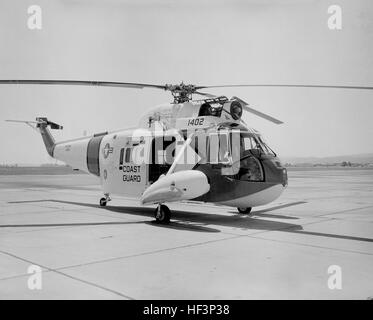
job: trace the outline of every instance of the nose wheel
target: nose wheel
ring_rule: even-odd
[[[252,207],[245,207],[247,208],[241,207],[243,208],[238,207],[237,209],[240,214],[247,214],[247,215],[251,213]]]
[[[171,214],[171,212],[169,208],[165,205],[158,205],[158,206],[155,211],[154,214],[156,221],[160,223],[167,224],[170,222]]]

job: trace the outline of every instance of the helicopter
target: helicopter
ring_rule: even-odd
[[[0,80],[0,84],[65,85],[99,86],[140,89],[147,88],[159,89],[171,92],[174,101],[153,108],[140,118],[138,127],[115,131],[108,131],[67,141],[56,142],[50,130],[62,130],[63,126],[51,121],[45,117],[37,117],[35,121],[11,120],[5,121],[25,123],[40,133],[47,151],[50,156],[67,164],[75,170],[79,170],[95,176],[99,178],[104,196],[99,201],[100,207],[105,207],[113,195],[138,199],[141,205],[156,205],[154,216],[157,222],[166,224],[170,222],[171,212],[166,203],[185,201],[208,203],[236,207],[240,214],[250,214],[253,207],[265,205],[277,199],[288,185],[287,169],[283,165],[276,153],[272,150],[258,131],[248,126],[242,118],[243,112],[248,112],[279,125],[283,122],[253,108],[245,101],[237,97],[219,96],[200,91],[203,89],[237,87],[294,87],[344,89],[373,89],[373,87],[279,84],[251,84],[200,86],[182,83],[175,85],[169,84],[163,85],[120,82],[68,80]],[[204,97],[201,99],[192,99],[195,94]]]

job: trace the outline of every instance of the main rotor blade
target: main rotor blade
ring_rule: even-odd
[[[248,106],[248,103],[241,99],[237,97],[232,97],[232,99],[234,99],[238,101],[243,105],[243,109],[262,118],[263,118],[276,124],[283,124],[283,122],[282,121],[270,116],[252,108]]]
[[[129,88],[134,88],[138,89],[149,88],[153,88],[166,90],[167,89],[165,85],[159,85],[139,83],[112,82],[102,81],[92,81],[70,80],[29,80],[15,79],[13,80],[0,80],[0,84],[28,84],[51,85],[69,85],[92,86],[116,87]]]
[[[0,80],[0,84],[29,84],[52,85],[70,85],[93,86],[119,87],[126,88],[134,88],[138,89],[149,88],[153,88],[172,91],[174,90],[174,86],[170,85],[162,85],[152,84],[138,83],[116,82],[102,81],[98,81],[70,80],[34,80],[14,79],[9,80]],[[192,86],[192,91],[196,92],[196,90],[207,88],[218,88],[241,87],[282,87],[305,88],[322,88],[345,89],[352,89],[373,90],[373,86],[367,86],[323,85],[314,85],[292,84],[234,84],[232,85],[223,85],[201,86]],[[209,95],[204,93],[200,93],[203,95]],[[180,87],[177,84],[176,87]]]
[[[243,107],[244,111],[245,110],[260,117],[272,122],[276,124],[283,124],[283,122],[277,119],[270,116],[245,105]]]
[[[209,93],[199,92],[200,91],[195,91],[194,94],[196,94],[209,97],[210,98],[215,98],[218,96]]]
[[[196,86],[196,90],[208,88],[219,88],[240,87],[275,87],[306,88],[321,88],[342,89],[347,89],[368,90],[373,90],[373,86],[358,86],[336,85],[313,85],[293,84],[239,84],[235,85],[224,85],[202,86]]]

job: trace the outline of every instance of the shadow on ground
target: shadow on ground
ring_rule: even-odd
[[[143,221],[134,223],[147,223],[151,225],[163,228],[178,229],[183,229],[192,231],[207,232],[220,232],[220,230],[206,226],[209,225],[238,228],[244,230],[250,229],[271,231],[272,230],[302,230],[302,226],[285,222],[265,220],[254,218],[257,216],[265,216],[264,212],[299,204],[305,202],[296,202],[285,205],[258,211],[249,216],[240,214],[228,215],[188,211],[172,210],[172,221],[169,225],[160,224],[154,221]],[[98,205],[87,203],[49,199],[49,200],[16,201],[7,203],[31,203],[50,202],[82,206],[110,211],[120,214],[129,214],[146,217],[153,217],[155,208],[145,207],[121,206],[111,206],[101,207]],[[109,222],[104,224],[130,224],[127,222]],[[283,218],[281,215],[268,215],[272,217]],[[298,219],[297,217],[285,217],[283,219]],[[39,227],[42,225],[30,225],[34,227]],[[91,225],[100,225],[100,223],[94,223]],[[66,226],[72,226],[73,224],[66,224]],[[49,227],[54,225],[45,225]],[[78,226],[83,224],[76,224]]]
[[[25,227],[29,226],[36,227],[49,226],[80,226],[84,225],[137,224],[143,223],[162,228],[177,229],[200,232],[221,232],[219,229],[211,228],[210,225],[216,226],[236,228],[244,230],[278,231],[308,235],[358,241],[373,242],[373,239],[353,236],[314,232],[304,231],[302,226],[298,224],[269,220],[264,220],[256,217],[270,218],[287,219],[295,220],[299,218],[290,216],[271,214],[267,214],[267,212],[307,203],[303,201],[299,201],[268,208],[262,210],[254,211],[252,215],[248,216],[236,214],[230,216],[228,215],[188,211],[172,210],[172,221],[169,225],[160,224],[154,221],[118,222],[105,222],[57,224],[53,225],[49,224],[19,225],[0,225],[0,228],[7,227]],[[48,199],[48,200],[16,201],[7,203],[9,204],[51,202],[65,204],[82,206],[114,212],[120,214],[130,214],[145,217],[154,217],[154,208],[144,207],[120,206],[113,206],[101,207],[95,204],[78,202]]]

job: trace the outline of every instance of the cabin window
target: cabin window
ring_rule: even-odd
[[[221,104],[219,103],[215,103],[211,104],[206,102],[201,105],[198,116],[210,116],[221,117],[222,110],[223,108]]]
[[[123,165],[124,155],[124,150],[126,149],[122,148],[120,151],[120,162],[119,160],[120,165]]]
[[[127,148],[126,150],[125,157],[125,161],[126,163],[130,163],[131,161],[131,153],[132,149],[131,148]]]

